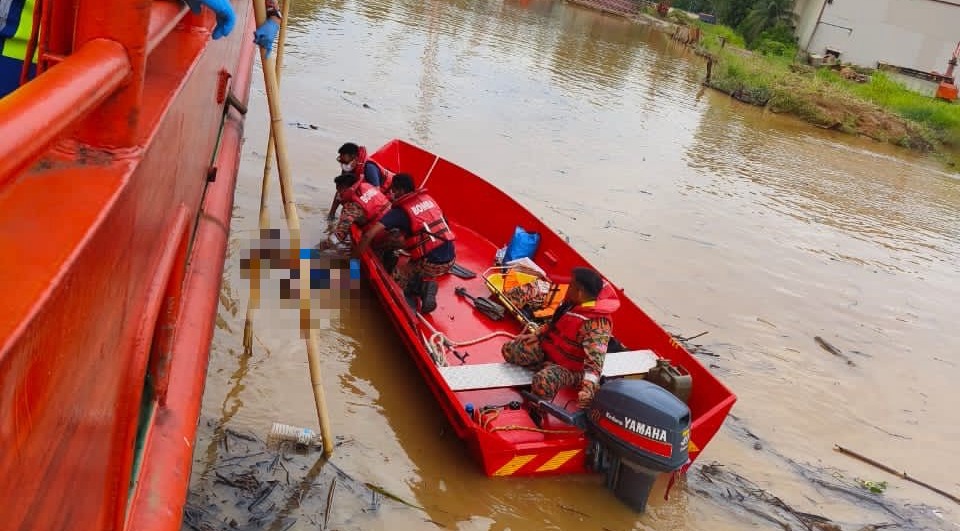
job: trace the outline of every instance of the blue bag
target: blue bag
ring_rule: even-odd
[[[515,229],[513,236],[506,249],[503,259],[503,264],[521,258],[530,257],[536,252],[540,239],[540,234],[528,232],[518,225]]]

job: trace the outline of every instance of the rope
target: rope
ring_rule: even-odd
[[[515,425],[507,425],[503,426],[492,427],[489,431],[491,432],[512,430],[527,431],[531,431],[546,434],[581,434],[582,432],[578,430],[557,430]]]
[[[502,336],[514,339],[517,335],[504,331],[496,331],[478,338],[470,339],[462,341],[454,341],[431,325],[421,313],[415,312],[420,321],[433,333],[427,341],[426,340],[428,349],[435,349],[438,353],[443,353],[451,347],[463,347],[472,345],[487,341],[496,337]]]
[[[444,352],[447,347],[461,347],[476,344],[500,336],[504,336],[512,339],[517,336],[504,331],[497,331],[478,338],[457,342],[452,340],[434,327],[420,313],[416,312],[417,317],[432,333],[430,339],[426,341],[427,347],[430,351]],[[559,434],[568,435],[583,433],[579,430],[565,430],[547,429],[516,425],[510,425],[489,427],[491,423],[499,417],[502,408],[498,408],[479,410],[479,423],[481,428],[491,433],[499,431],[531,431],[544,434]],[[434,360],[439,364],[439,360]]]
[[[458,342],[453,341],[448,338],[444,337],[445,341],[448,346],[459,347],[469,346],[475,344],[489,340],[495,337],[502,336],[514,339],[517,335],[502,331],[497,331],[475,339]]]
[[[495,420],[499,417],[501,411],[499,407],[494,409],[489,409],[481,410],[480,415],[480,425],[482,429],[487,430],[489,425]],[[494,415],[490,415],[491,412]]]

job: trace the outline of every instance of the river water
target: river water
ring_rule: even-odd
[[[814,488],[788,464],[792,461],[824,468],[844,477],[889,482],[883,497],[933,516],[919,527],[957,529],[960,515],[949,500],[833,451],[839,443],[950,492],[960,493],[960,466],[952,453],[960,432],[956,383],[960,376],[957,325],[960,320],[960,180],[933,163],[894,147],[826,131],[741,104],[700,87],[704,64],[664,35],[646,26],[553,0],[404,0],[336,1],[300,0],[293,5],[282,85],[287,140],[303,225],[318,234],[331,199],[337,146],[352,140],[374,149],[394,137],[410,140],[485,177],[539,214],[668,330],[687,335],[710,332],[697,340],[718,355],[700,357],[738,395],[736,429],[729,422],[699,459],[736,471],[799,510],[822,514],[852,529],[884,521],[867,507]],[[611,497],[594,475],[551,479],[487,479],[445,427],[445,421],[371,293],[359,291],[321,331],[324,382],[335,434],[344,438],[331,463],[425,509],[388,502],[371,511],[359,495],[339,490],[328,528],[340,529],[695,529],[780,528],[698,488],[704,481],[692,476],[665,501],[658,499],[639,517]],[[291,317],[267,304],[256,316],[254,351],[245,353],[242,342],[247,292],[238,261],[255,233],[268,120],[261,79],[255,79],[228,258],[193,473],[193,496],[215,493],[214,472],[226,456],[218,441],[225,428],[265,436],[272,422],[317,426],[303,345]],[[325,474],[317,453],[291,474],[308,475],[298,501],[284,510],[299,520],[294,529],[311,529],[326,506],[326,490],[310,482]],[[844,351],[854,365],[818,347],[815,335]],[[274,181],[272,226],[284,226]]]

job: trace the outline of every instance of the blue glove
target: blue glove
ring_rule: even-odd
[[[201,13],[201,4],[205,4],[209,8],[216,14],[217,24],[213,32],[212,36],[215,40],[228,35],[232,30],[235,24],[235,14],[229,0],[185,0],[195,14]]]
[[[265,49],[267,53],[267,57],[270,57],[274,42],[276,41],[279,30],[279,25],[273,20],[269,18],[254,31],[254,43]]]

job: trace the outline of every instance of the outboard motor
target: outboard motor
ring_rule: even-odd
[[[645,380],[617,379],[608,381],[600,387],[589,409],[586,420],[588,437],[587,466],[606,475],[606,486],[622,501],[638,512],[644,512],[651,489],[659,473],[673,473],[687,463],[691,416],[688,406],[666,389]]]

